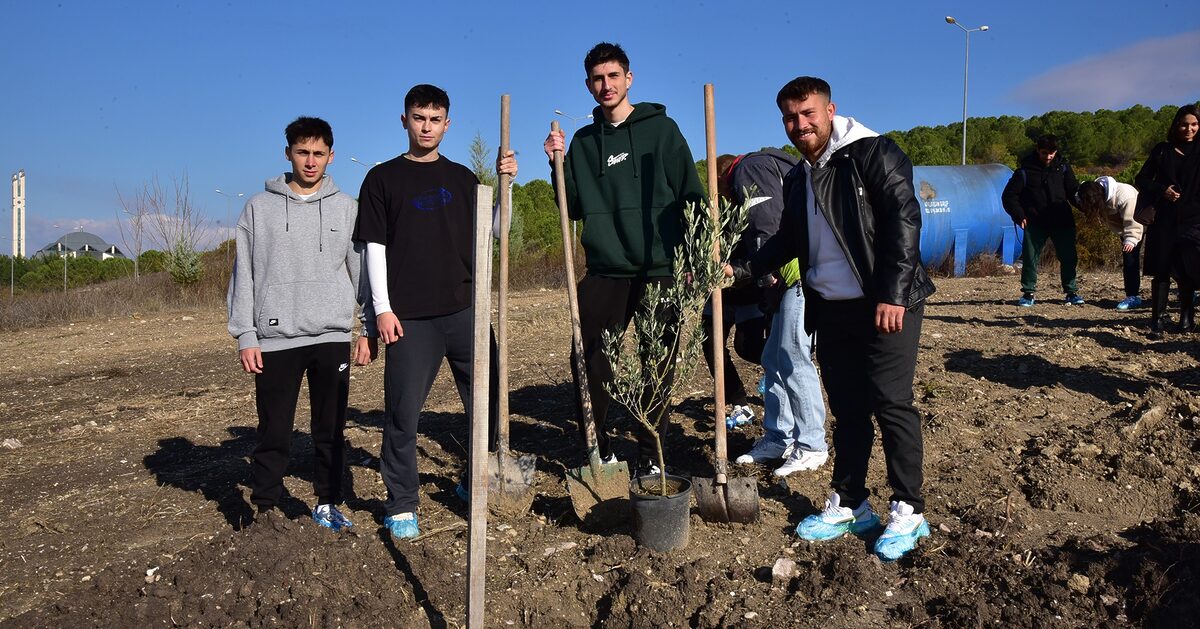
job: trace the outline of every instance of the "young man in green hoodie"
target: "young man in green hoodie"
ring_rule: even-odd
[[[364,304],[367,287],[360,284],[363,250],[350,241],[357,214],[356,200],[341,191],[325,171],[334,158],[332,127],[320,118],[300,117],[286,127],[286,156],[293,170],[267,181],[264,190],[249,199],[236,225],[236,262],[228,289],[228,330],[238,342],[239,362],[244,371],[255,376],[255,393],[258,416],[257,438],[251,465],[251,500],[261,515],[270,518],[281,497],[292,439],[295,409],[302,379],[307,375],[311,410],[311,433],[314,446],[314,491],[318,502],[311,515],[318,524],[337,531],[354,526],[337,508],[342,498],[344,429],[348,396],[351,334],[356,304]],[[375,352],[366,337],[375,337],[373,314],[364,310],[364,335],[355,343],[353,361],[361,366],[369,363]]]
[[[564,170],[567,204],[572,219],[583,221],[582,243],[588,272],[578,286],[579,311],[588,382],[602,457],[615,461],[605,424],[611,400],[604,385],[612,380],[611,366],[603,354],[602,331],[627,327],[638,307],[647,284],[671,281],[673,251],[683,238],[682,216],[688,202],[701,202],[704,197],[690,149],[674,121],[665,115],[665,106],[652,103],[631,104],[628,94],[633,80],[628,57],[619,45],[603,42],[593,47],[584,58],[585,84],[598,105],[593,113],[594,123],[576,132],[565,155]],[[655,437],[639,425],[637,474],[657,471]],[[565,137],[562,131],[548,135],[543,146],[548,157],[565,148]],[[665,428],[668,413],[664,413],[659,433]]]

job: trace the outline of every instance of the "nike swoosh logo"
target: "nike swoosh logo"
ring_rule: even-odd
[[[344,371],[348,368],[348,363],[344,363],[339,366],[339,372]]]

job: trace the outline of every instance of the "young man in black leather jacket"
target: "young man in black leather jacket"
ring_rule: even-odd
[[[761,276],[794,256],[799,259],[806,299],[805,327],[816,335],[817,354],[831,410],[837,421],[833,436],[835,455],[831,494],[823,511],[805,518],[796,529],[799,537],[812,541],[834,539],[850,533],[865,537],[883,527],[867,501],[866,474],[874,436],[873,415],[880,427],[892,496],[889,522],[875,544],[875,552],[885,560],[898,559],[929,533],[921,490],[923,450],[919,414],[913,404],[912,386],[925,299],[936,290],[920,263],[921,210],[913,189],[911,161],[895,143],[850,118],[836,116],[828,83],[815,77],[799,77],[781,88],[777,100],[788,137],[806,158],[784,180],[786,207],[779,231],[749,260],[735,263],[732,270],[738,279]]]

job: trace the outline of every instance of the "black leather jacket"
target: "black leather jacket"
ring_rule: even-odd
[[[876,302],[913,307],[936,291],[922,265],[919,247],[922,214],[912,183],[912,163],[896,143],[883,135],[855,141],[837,150],[823,167],[812,167],[815,200],[831,227],[867,299]],[[801,163],[789,173],[784,182],[786,205],[779,230],[750,260],[734,262],[735,277],[757,277],[798,256],[802,274],[808,270],[809,250],[806,193],[807,180]]]

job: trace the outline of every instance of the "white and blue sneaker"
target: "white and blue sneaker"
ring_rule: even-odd
[[[1020,307],[1032,307],[1035,303],[1035,298],[1033,293],[1026,292],[1018,299],[1017,304]]]
[[[1073,293],[1066,293],[1064,299],[1064,303],[1067,305],[1085,305],[1085,300],[1081,296],[1076,293],[1072,292]]]
[[[807,541],[825,541],[839,538],[849,533],[862,537],[882,527],[880,521],[871,509],[869,502],[865,500],[855,510],[840,506],[840,496],[834,491],[826,501],[824,510],[817,514],[811,515],[800,522],[796,529],[797,536]]]
[[[419,536],[419,528],[416,514],[412,512],[407,512],[385,517],[384,524],[393,538],[399,540],[412,539]]]
[[[1124,311],[1139,307],[1143,305],[1143,301],[1139,296],[1133,295],[1135,296],[1128,296],[1116,305],[1116,309],[1120,311]]]
[[[892,501],[889,520],[884,531],[875,543],[874,550],[878,557],[884,561],[895,561],[916,547],[918,540],[931,534],[930,527],[922,514],[914,514],[912,506],[902,501]]]
[[[759,438],[748,453],[738,456],[734,463],[746,465],[784,459],[791,455],[795,447],[794,443],[784,445],[766,436]]]
[[[331,504],[320,504],[312,511],[312,519],[318,524],[337,532],[351,528],[355,525],[341,513],[337,507]]]

